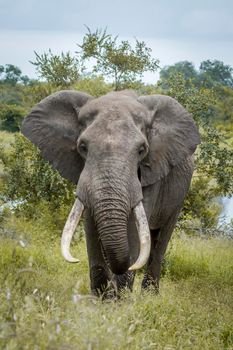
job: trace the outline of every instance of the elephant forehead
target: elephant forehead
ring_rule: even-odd
[[[105,116],[107,118],[111,117],[116,119],[126,115],[130,115],[135,118],[139,117],[140,119],[145,116],[147,112],[146,108],[136,100],[131,98],[120,97],[110,98],[106,96],[91,101],[81,108],[80,114],[80,118],[84,117],[88,117],[92,116],[94,118],[95,116],[100,114]]]
[[[89,136],[96,139],[99,138],[102,140],[108,138],[108,139],[117,140],[129,139],[131,135],[135,135],[138,131],[131,117],[126,116],[126,118],[117,118],[119,119],[111,118],[106,119],[104,115],[100,113],[96,118],[86,130],[85,132],[86,136]]]
[[[116,135],[125,134],[130,132],[133,130],[134,124],[132,120],[129,116],[125,116],[125,118],[121,118],[114,115],[108,118],[106,118],[104,114],[103,114],[98,115],[98,116],[93,124],[93,127],[97,128],[104,132],[105,135],[109,134],[111,135],[118,134]]]
[[[99,114],[96,118],[83,133],[87,139],[91,140],[91,143],[98,144],[98,147],[106,148],[114,150],[114,147],[119,149],[122,147],[128,147],[131,145],[137,144],[143,141],[144,137],[140,130],[129,116],[125,118],[121,118],[117,119],[111,118],[106,119],[103,114]]]
[[[103,128],[101,127],[97,127],[101,124],[94,126],[93,124],[92,133],[89,129],[90,135],[89,133],[91,141],[89,145],[91,150],[95,152],[99,151],[104,152],[104,151],[109,152],[117,152],[117,153],[121,152],[126,155],[130,152],[132,147],[136,144],[138,144],[143,141],[143,135],[137,130],[124,125],[122,128],[121,123],[114,123],[110,126],[108,125]]]

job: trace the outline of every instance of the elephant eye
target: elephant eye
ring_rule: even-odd
[[[148,150],[148,148],[146,144],[144,143],[139,147],[138,152],[138,153],[141,159],[145,156]]]
[[[86,157],[88,152],[88,148],[86,142],[82,141],[78,144],[78,151],[84,158]]]

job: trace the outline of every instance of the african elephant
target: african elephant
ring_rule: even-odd
[[[77,185],[77,198],[68,218],[63,232],[61,245],[63,256],[70,262],[78,261],[71,256],[69,248],[72,237],[83,210],[84,217],[91,286],[92,293],[103,295],[111,283],[117,291],[125,288],[132,288],[135,270],[146,264],[142,285],[143,289],[152,288],[158,292],[161,264],[185,196],[189,188],[193,170],[193,154],[199,142],[199,134],[193,120],[186,110],[173,98],[163,95],[137,96],[135,92],[129,90],[108,93],[107,95],[97,98],[78,91],[68,90],[54,93],[37,104],[23,122],[22,133],[40,149],[43,157],[65,178]]]

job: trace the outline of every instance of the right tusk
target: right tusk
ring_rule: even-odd
[[[70,252],[70,244],[76,228],[78,224],[82,214],[84,207],[80,200],[77,197],[71,210],[63,230],[61,241],[61,251],[64,258],[69,262],[75,263],[80,261],[72,256]]]
[[[128,269],[131,270],[135,270],[139,269],[145,265],[148,260],[150,253],[151,246],[151,242],[150,231],[146,215],[142,202],[139,202],[139,203],[133,210],[135,218],[136,225],[139,237],[140,245],[140,250],[139,255],[137,261]]]

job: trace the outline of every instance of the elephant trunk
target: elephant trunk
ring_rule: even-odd
[[[102,185],[95,193],[96,200],[94,204],[94,215],[97,227],[99,237],[104,256],[112,272],[116,274],[121,274],[127,271],[130,265],[130,257],[127,230],[128,217],[130,210],[129,200],[127,192],[124,188],[115,185],[114,189],[107,185]]]

